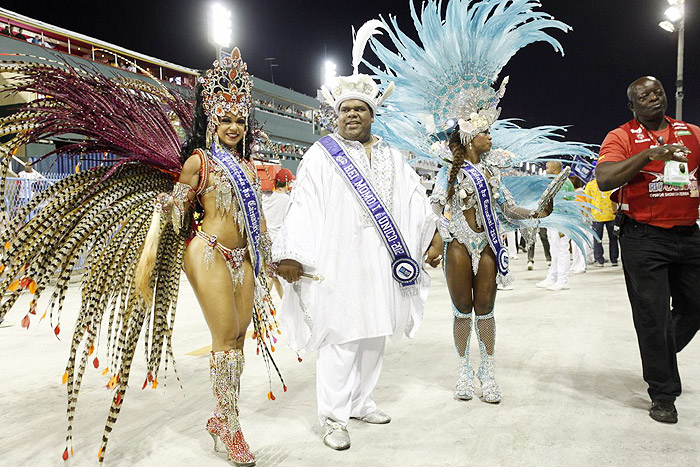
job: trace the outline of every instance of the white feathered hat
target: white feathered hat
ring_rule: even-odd
[[[370,20],[363,25],[356,34],[353,27],[353,47],[352,56],[353,74],[349,76],[343,76],[335,77],[321,87],[321,92],[328,104],[334,108],[337,114],[343,101],[351,99],[358,99],[368,104],[375,115],[378,108],[394,92],[394,83],[390,82],[384,91],[381,91],[378,85],[369,75],[359,73],[358,69],[366,45],[371,36],[382,33],[378,29],[385,27],[380,20]]]

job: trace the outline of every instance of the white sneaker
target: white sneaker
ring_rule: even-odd
[[[568,283],[557,282],[546,288],[549,290],[553,291],[566,290],[570,288],[568,284]]]
[[[571,271],[573,275],[574,274],[581,274],[586,273],[586,270],[584,269],[577,269],[579,270],[575,270]]]
[[[543,288],[547,288],[555,284],[555,282],[548,279],[544,279],[544,280],[536,284],[536,287]]]
[[[527,266],[527,270],[532,271],[534,268],[534,262],[532,261],[528,261]]]
[[[509,285],[505,286],[497,285],[497,290],[513,290],[513,287]]]

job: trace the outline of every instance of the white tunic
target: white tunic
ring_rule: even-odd
[[[292,349],[311,351],[326,343],[341,344],[360,339],[387,336],[399,339],[403,333],[412,338],[422,319],[422,314],[430,283],[430,277],[422,270],[418,280],[419,292],[411,296],[402,293],[400,285],[391,277],[391,257],[377,230],[334,164],[317,142],[305,154],[299,168],[284,222],[273,246],[273,260],[294,259],[302,264],[305,272],[325,276],[323,283],[304,278],[291,285],[285,282],[285,291],[279,317],[282,328]],[[335,138],[369,179],[391,213],[400,230],[413,258],[420,264],[436,229],[436,219],[418,175],[404,160],[400,152],[381,140],[372,146],[371,167],[362,143],[345,140],[334,133]]]

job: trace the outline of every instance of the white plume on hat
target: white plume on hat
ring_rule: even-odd
[[[373,35],[382,34],[379,28],[385,28],[382,22],[378,20],[371,20],[362,25],[356,33],[353,27],[353,47],[352,56],[353,74],[349,76],[343,76],[335,77],[321,87],[321,92],[328,104],[332,106],[338,114],[341,103],[350,99],[358,99],[368,104],[375,115],[377,109],[394,91],[393,81],[389,84],[383,93],[376,82],[368,75],[359,73],[358,68],[367,43]]]

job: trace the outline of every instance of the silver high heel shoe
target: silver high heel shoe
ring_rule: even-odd
[[[488,403],[497,404],[501,402],[502,396],[500,386],[495,382],[494,373],[493,356],[482,355],[482,361],[478,371],[477,375],[482,387],[482,399]]]
[[[238,390],[240,378],[244,364],[242,351],[235,349],[219,352],[212,352],[210,359],[210,375],[214,394],[217,404],[214,416],[207,421],[206,429],[214,441],[214,450],[219,452],[219,442],[223,442],[227,452],[229,460],[239,467],[251,467],[255,465],[255,456],[250,452],[250,448],[243,435],[238,418]]]
[[[471,367],[468,357],[459,357],[459,367],[458,380],[455,387],[455,397],[462,400],[472,400],[475,391],[473,377],[474,373]]]

